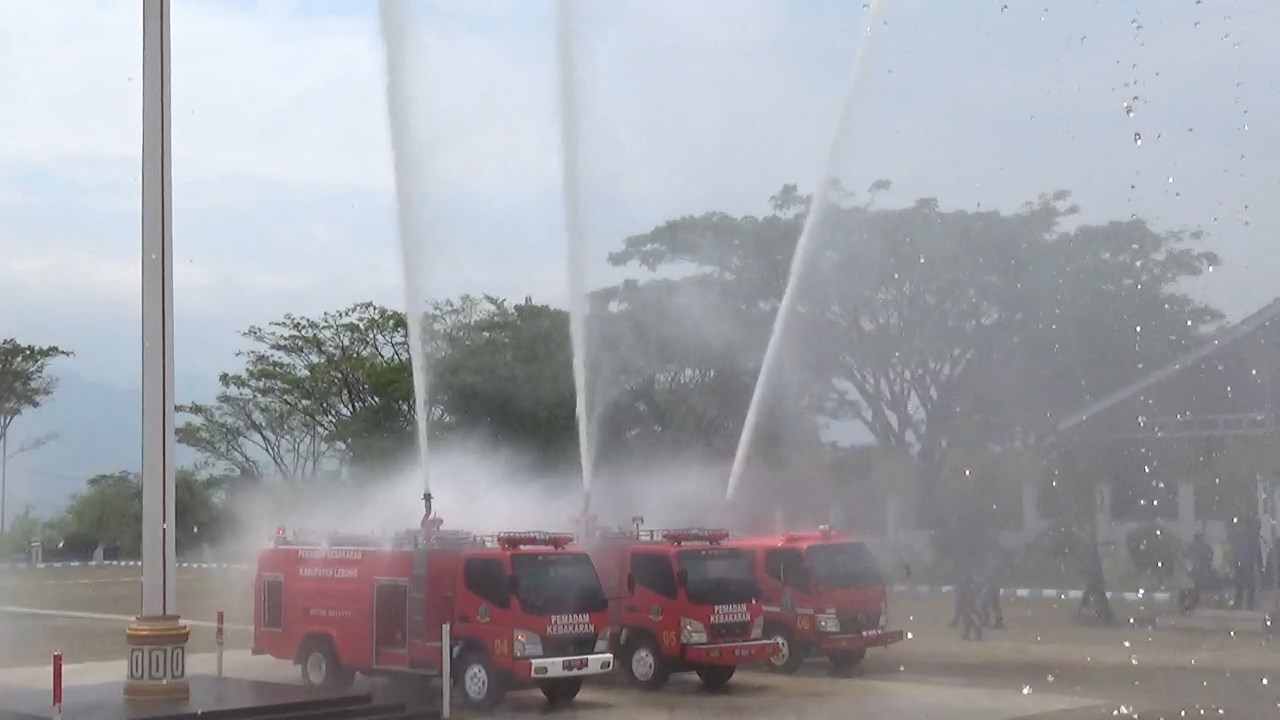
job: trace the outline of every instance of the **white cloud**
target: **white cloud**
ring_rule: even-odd
[[[373,3],[327,13],[308,3],[190,2],[174,4],[173,50],[176,294],[193,357],[225,358],[241,327],[289,312],[313,312],[366,298],[398,303],[400,294],[381,45]],[[604,254],[624,236],[678,214],[706,210],[757,211],[781,182],[812,183],[824,159],[865,14],[859,2],[791,6],[763,0],[659,1],[640,4],[585,1],[583,7],[586,197],[596,277]],[[136,319],[141,27],[140,4],[112,2],[42,3],[0,0],[0,214],[0,319],[15,333],[64,333],[115,348],[96,334],[105,317]],[[1129,21],[1104,30],[1089,23],[1116,21],[1120,11],[1063,12],[1071,4],[1058,1],[1044,21],[1020,11],[956,16],[907,2],[889,4],[883,43],[873,55],[856,170],[961,203],[978,196],[990,206],[1018,188],[1073,186],[1099,194],[1117,182],[1106,137],[1115,130],[1107,88],[1073,89],[1070,83],[1120,61]],[[562,299],[564,292],[552,3],[434,3],[413,24],[415,116],[433,144],[410,161],[428,169],[430,187],[417,193],[441,242],[435,265],[439,292],[469,290]],[[1166,57],[1164,77],[1143,76],[1154,88],[1146,113],[1175,121],[1214,103],[1178,110],[1190,56],[1170,65],[1186,38],[1150,33],[1148,49],[1128,48],[1156,70],[1151,56]],[[1223,169],[1219,128],[1206,126],[1220,144],[1172,151],[1206,178]],[[1204,78],[1216,70],[1243,76],[1265,51],[1245,45],[1246,71],[1223,70],[1232,61],[1220,52],[1196,76],[1197,98],[1222,97]],[[1099,48],[1084,69],[1076,65],[1086,31]],[[1150,189],[1143,211],[1166,212],[1168,198]],[[1032,107],[1058,121],[1034,126],[1018,115]],[[1205,18],[1204,32],[1232,31],[1232,23]],[[1263,252],[1253,245],[1254,268],[1264,272]],[[1122,67],[1110,76],[1118,86],[1129,73]],[[1246,150],[1262,159],[1262,138]]]

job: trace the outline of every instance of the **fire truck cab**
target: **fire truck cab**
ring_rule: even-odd
[[[738,665],[766,661],[775,650],[775,643],[763,639],[764,620],[749,552],[720,545],[729,533],[721,530],[639,530],[631,531],[592,531],[587,547],[600,574],[610,605],[611,646],[628,679],[641,689],[656,690],[663,687],[672,673],[695,671],[705,686],[714,690],[727,685]]]
[[[351,684],[355,674],[439,677],[443,667],[443,624],[450,623],[451,674],[463,702],[478,709],[492,709],[508,690],[537,685],[551,703],[567,702],[576,697],[586,676],[610,672],[614,662],[608,650],[608,605],[589,555],[569,548],[573,535],[538,532],[501,533],[487,538],[440,530],[438,519],[432,527],[387,537],[331,537],[319,542],[298,536],[288,540],[281,528],[273,545],[260,552],[255,579],[254,653],[295,661],[306,684],[339,689]]]
[[[780,649],[770,660],[770,669],[789,675],[797,670],[808,655],[816,651],[827,655],[836,670],[849,670],[862,661],[868,648],[889,646],[902,640],[905,633],[888,629],[888,598],[886,585],[871,550],[865,543],[822,526],[816,532],[786,533],[780,535],[737,539],[727,545],[753,553],[755,570],[762,589],[765,617],[765,636],[775,641]]]

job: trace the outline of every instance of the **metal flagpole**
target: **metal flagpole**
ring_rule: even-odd
[[[172,699],[190,696],[185,674],[185,650],[190,631],[178,618],[174,589],[175,543],[173,530],[175,513],[173,324],[170,99],[170,0],[143,0],[142,241],[142,599],[140,616],[126,629],[129,659],[125,697],[132,699]]]

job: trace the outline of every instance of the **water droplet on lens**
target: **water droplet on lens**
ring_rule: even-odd
[[[1140,132],[1135,132],[1133,135],[1134,145],[1140,147],[1142,143],[1142,136]]]

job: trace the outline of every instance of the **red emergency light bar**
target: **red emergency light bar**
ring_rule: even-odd
[[[543,531],[520,531],[518,532],[502,532],[497,534],[496,539],[500,547],[508,550],[517,549],[523,546],[546,546],[561,549],[575,541],[575,535],[567,533],[551,533]]]
[[[661,536],[663,540],[678,545],[688,542],[705,542],[711,544],[717,544],[729,538],[730,534],[727,530],[719,529],[684,529],[664,531]]]

